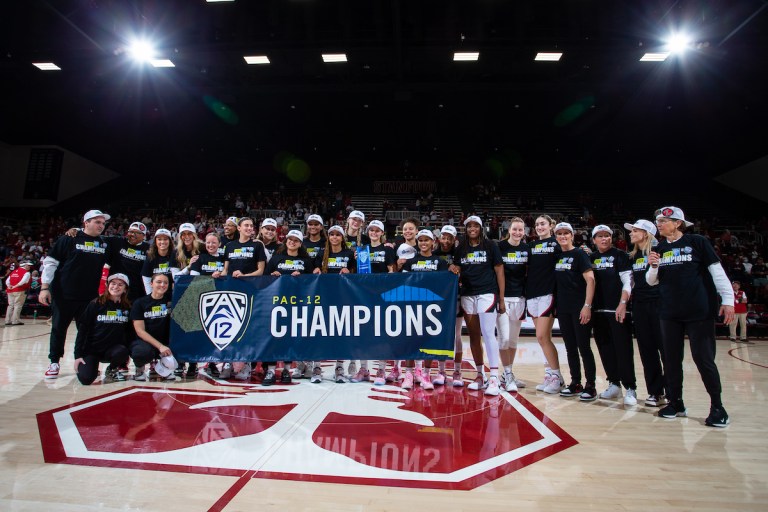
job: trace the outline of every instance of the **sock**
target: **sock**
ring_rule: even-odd
[[[511,373],[512,371],[512,366],[511,364],[509,365],[504,366],[505,373]]]
[[[415,367],[420,370],[423,369],[423,362],[422,360],[418,360],[416,361],[415,362]]]
[[[493,368],[493,366],[490,370],[490,374],[492,377],[494,376],[498,378],[499,376],[499,369],[497,368]]]
[[[438,368],[440,372],[445,372],[446,366],[446,361],[444,360],[442,360],[438,362]]]

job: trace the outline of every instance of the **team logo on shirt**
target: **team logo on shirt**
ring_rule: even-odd
[[[110,310],[106,311],[106,314],[101,315],[97,315],[97,321],[103,323],[108,324],[127,323],[129,319],[129,311],[121,310]]]
[[[635,260],[632,267],[634,272],[635,271],[644,271],[647,267],[647,258],[644,256]]]
[[[386,251],[383,250],[379,251],[371,251],[370,254],[370,261],[373,263],[385,263],[385,252]]]
[[[337,268],[339,269],[348,268],[349,260],[349,256],[339,256],[335,257],[328,257],[328,268]]]
[[[472,264],[487,263],[487,256],[486,251],[475,251],[473,252],[469,252],[465,256],[461,258],[461,264]]]
[[[573,257],[565,257],[559,259],[554,268],[559,271],[567,270],[571,270],[574,259]]]
[[[229,257],[231,259],[250,259],[254,257],[254,247],[240,247],[233,250]]]
[[[314,259],[315,258],[316,258],[320,251],[320,247],[306,247],[307,252],[310,257]]]
[[[162,305],[156,305],[152,306],[151,310],[144,312],[144,319],[152,319],[163,318],[167,316],[169,311],[168,306],[164,304]]]
[[[305,264],[304,260],[299,259],[297,260],[286,260],[278,264],[277,268],[282,271],[289,271],[293,272],[296,271],[303,272],[305,269]]]
[[[201,271],[208,272],[212,273],[218,271],[223,271],[223,262],[219,261],[212,261],[201,265]]]
[[[523,264],[527,263],[528,259],[528,251],[514,251],[516,252],[511,252],[502,255],[502,259],[505,264]]]
[[[681,248],[674,248],[663,253],[660,259],[659,265],[673,265],[693,261],[692,253],[693,249],[688,246]]]
[[[169,262],[162,262],[154,269],[153,274],[166,274],[170,272],[170,266]]]
[[[105,254],[108,245],[104,242],[92,241],[87,241],[82,244],[75,244],[76,249],[86,253],[101,254]]]
[[[535,245],[531,248],[531,254],[538,254],[553,253],[555,249],[555,242],[542,242],[544,243],[539,243]]]
[[[120,250],[120,255],[128,259],[135,261],[143,261],[146,259],[146,255],[142,251],[131,248],[124,248]]]
[[[201,323],[208,338],[218,349],[222,350],[238,337],[244,329],[246,318],[250,318],[248,312],[249,306],[248,297],[245,293],[229,291],[214,291],[201,294],[199,300],[199,314]]]
[[[614,266],[614,261],[615,259],[613,255],[608,257],[599,257],[593,260],[592,267],[597,270],[601,270],[615,267]]]
[[[439,260],[420,260],[410,267],[411,271],[417,272],[420,271],[438,271],[438,264]]]

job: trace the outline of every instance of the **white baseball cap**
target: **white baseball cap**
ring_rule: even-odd
[[[154,236],[155,238],[158,236],[166,236],[170,239],[172,237],[171,233],[168,229],[162,228],[155,230]]]
[[[386,231],[385,230],[384,224],[380,221],[378,220],[374,220],[369,223],[369,224],[367,228],[369,230],[373,227],[377,228],[382,231]]]
[[[137,231],[146,236],[147,232],[147,228],[145,224],[137,221],[138,222],[133,222],[129,227],[128,231],[134,230]]]
[[[277,223],[275,219],[270,218],[266,218],[261,222],[261,227],[267,226],[271,226],[277,228]]]
[[[180,226],[178,231],[179,235],[184,232],[190,232],[194,234],[196,234],[196,230],[194,225],[190,223],[184,223]]]
[[[624,228],[630,231],[634,228],[641,229],[646,231],[655,236],[657,232],[657,229],[654,223],[648,220],[642,219],[638,219],[634,224],[626,223],[624,224]]]
[[[473,215],[468,217],[467,217],[463,223],[464,226],[467,226],[469,222],[474,222],[478,224],[482,227],[483,225],[482,219],[478,216]]]
[[[443,225],[440,231],[441,234],[449,234],[455,237],[458,235],[457,231],[455,227],[451,225]]]
[[[659,209],[656,213],[656,220],[663,218],[668,218],[682,221],[686,227],[693,225],[693,223],[686,220],[683,212],[680,208],[673,206],[667,206]]]
[[[602,225],[596,225],[592,230],[592,238],[594,238],[598,232],[606,232],[610,234],[611,235],[613,235],[613,231],[609,226],[600,224]]]
[[[355,218],[359,219],[364,222],[365,220],[365,214],[358,210],[354,210],[349,214],[348,218]]]
[[[172,356],[163,356],[155,365],[155,370],[160,376],[164,378],[169,377],[178,366],[176,359]]]
[[[106,221],[110,220],[111,216],[99,210],[90,210],[84,214],[83,221],[84,222],[97,217],[104,217],[105,221]]]
[[[435,238],[433,232],[427,229],[422,229],[417,233],[416,237],[417,241],[420,237],[425,236],[429,237],[433,242]]]
[[[307,217],[306,222],[308,223],[313,221],[323,225],[323,220],[321,216],[317,214],[312,214]]]
[[[410,259],[414,257],[417,252],[416,248],[408,244],[404,243],[399,246],[397,250],[397,254],[398,258],[405,259]]]
[[[116,273],[111,275],[107,278],[107,282],[109,283],[114,280],[117,279],[121,280],[128,286],[130,286],[130,281],[128,277],[128,276],[122,273]]]
[[[286,238],[291,237],[297,238],[300,242],[303,242],[303,234],[298,230],[291,230],[287,233]]]
[[[238,223],[239,219],[235,216],[231,216],[226,219],[225,224],[230,223],[230,222],[236,226],[238,225]]]
[[[574,230],[571,224],[566,222],[561,222],[556,225],[554,229],[554,233],[556,233],[559,231],[564,229],[570,231],[573,235],[574,231]]]
[[[331,232],[336,231],[342,234],[343,237],[345,234],[344,230],[341,226],[337,225],[334,225],[329,228],[328,227],[328,231],[329,235]]]

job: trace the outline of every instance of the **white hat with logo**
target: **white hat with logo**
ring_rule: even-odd
[[[602,225],[596,225],[592,230],[592,236],[594,238],[598,232],[606,232],[610,234],[611,235],[613,235],[613,231],[609,226],[600,224]]]
[[[271,218],[266,218],[261,222],[261,227],[270,226],[277,228],[277,223],[275,219]]]
[[[97,217],[104,217],[105,221],[106,221],[110,220],[111,216],[99,210],[90,210],[84,214],[83,220],[84,222]]]
[[[168,229],[162,228],[156,230],[154,234],[154,238],[156,238],[159,236],[167,236],[168,238],[172,237],[171,233]]]
[[[417,233],[416,237],[417,241],[420,237],[425,236],[429,238],[434,241],[435,238],[433,232],[427,229],[422,229]]]
[[[656,220],[663,218],[667,218],[675,220],[679,220],[683,222],[686,227],[693,225],[694,223],[686,220],[683,212],[680,208],[673,206],[667,206],[659,209],[656,213]]]
[[[111,275],[107,278],[107,282],[109,283],[116,279],[122,280],[125,284],[129,286],[130,282],[128,276],[122,273],[116,273]]]
[[[474,222],[478,224],[482,227],[483,225],[482,219],[479,216],[471,215],[464,220],[463,224],[466,226],[471,222]]]
[[[365,217],[364,213],[358,210],[354,210],[349,214],[348,218],[352,219],[353,218],[359,219],[360,220],[364,222],[365,221]]]
[[[565,230],[570,231],[573,235],[574,231],[574,230],[571,224],[566,222],[560,222],[555,226],[554,231],[556,233],[561,230]]]
[[[293,237],[297,239],[301,242],[303,242],[303,234],[298,230],[291,230],[286,234],[286,239],[290,237]]]
[[[179,235],[184,232],[190,232],[194,234],[196,234],[196,230],[194,225],[190,223],[184,223],[180,226],[178,231]]]
[[[307,217],[306,222],[308,223],[313,222],[317,222],[321,225],[323,225],[323,220],[321,216],[317,214],[312,214]]]
[[[158,375],[164,378],[169,377],[178,366],[176,359],[172,356],[164,356],[156,363],[154,368]]]
[[[369,224],[367,228],[369,230],[373,227],[383,231],[385,230],[384,225],[381,221],[377,220],[372,220]]]
[[[657,232],[657,229],[654,223],[648,220],[642,219],[638,219],[634,224],[626,223],[624,224],[624,228],[630,231],[634,228],[644,230],[655,236]]]
[[[341,226],[337,225],[334,225],[329,228],[328,229],[328,233],[335,232],[333,231],[340,233],[343,237],[345,234],[344,230]]]
[[[449,234],[453,236],[454,237],[456,237],[458,233],[455,227],[451,225],[443,225],[440,231],[441,234]]]
[[[235,216],[231,216],[226,219],[225,224],[231,223],[237,226],[239,222],[238,223],[239,219]]]
[[[133,222],[129,227],[128,231],[139,231],[142,235],[146,235],[147,233],[147,228],[145,224],[137,221],[138,222]]]
[[[406,243],[402,243],[397,250],[397,255],[399,259],[410,259],[414,257],[417,252],[416,248]]]

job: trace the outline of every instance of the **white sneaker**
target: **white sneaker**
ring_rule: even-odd
[[[559,394],[565,384],[557,374],[552,373],[547,380],[545,387],[542,391],[549,394]]]
[[[135,369],[134,381],[144,382],[147,381],[147,376],[145,372],[145,366],[140,366]]]
[[[636,390],[632,389],[628,389],[624,398],[624,405],[630,406],[634,406],[638,404]]]
[[[347,370],[347,376],[350,378],[354,377],[357,373],[357,368],[356,363],[352,362],[349,363]]]
[[[322,381],[322,370],[320,366],[316,366],[312,371],[312,375],[310,379],[310,383],[321,383]]]
[[[251,366],[249,362],[248,364],[244,365],[242,369],[235,374],[235,379],[244,381],[249,380],[250,380],[251,376]]]
[[[474,381],[468,385],[468,390],[477,391],[475,390],[484,389],[488,386],[488,381],[483,373],[482,377],[479,373]]]
[[[297,365],[292,371],[291,375],[292,379],[301,379],[303,376],[303,370],[305,363],[301,362],[300,361]]]
[[[220,372],[220,378],[223,379],[228,379],[232,377],[233,368],[231,363],[224,363],[221,371]]]
[[[335,370],[335,382],[338,383],[346,383],[347,381],[346,377],[344,375],[344,371],[342,366],[337,366]]]
[[[484,394],[490,396],[498,396],[500,393],[500,386],[498,376],[492,375],[487,382],[487,385]]]
[[[45,379],[55,379],[58,377],[60,370],[60,365],[57,363],[50,363],[48,368],[45,373]]]
[[[381,386],[386,384],[386,377],[385,370],[383,369],[379,369],[376,374],[375,379],[374,377],[373,384],[376,386]]]
[[[314,373],[313,372],[313,366],[312,362],[304,362],[304,368],[303,373],[301,378],[310,379],[311,379]]]
[[[408,370],[406,370],[401,386],[402,389],[412,389],[414,385],[414,376],[412,371]]]
[[[452,375],[452,386],[455,387],[464,387],[463,376],[460,370],[454,370],[453,374]]]
[[[508,392],[518,392],[518,387],[514,375],[511,371],[507,371],[504,375],[504,379],[505,389]]]
[[[622,392],[620,387],[614,383],[610,383],[609,387],[604,391],[600,393],[599,397],[602,399],[613,399],[618,398],[622,396]]]
[[[437,375],[432,379],[432,384],[435,385],[439,385],[441,386],[445,384],[446,380],[446,376],[444,371],[439,371]]]
[[[544,391],[546,386],[547,386],[549,379],[549,377],[553,374],[549,373],[545,373],[545,375],[544,379],[542,383],[537,385],[535,389],[538,391]]]

